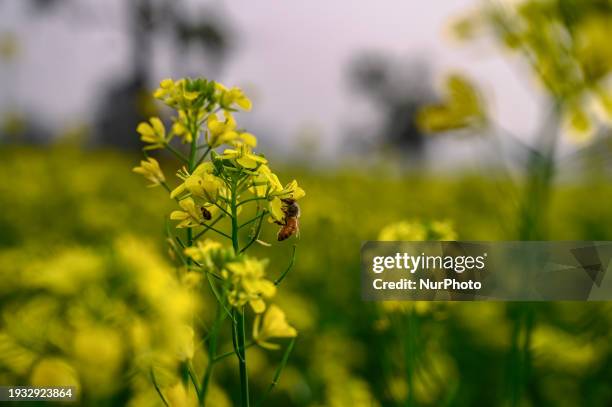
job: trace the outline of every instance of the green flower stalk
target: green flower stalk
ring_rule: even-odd
[[[204,79],[162,80],[154,96],[176,112],[169,131],[160,118],[154,117],[138,126],[137,131],[146,145],[142,151],[165,149],[178,159],[181,167],[176,173],[179,183],[171,190],[159,164],[153,157],[147,157],[134,171],[141,174],[151,182],[151,186],[163,186],[177,203],[177,208],[169,214],[169,219],[176,222],[177,233],[167,230],[172,254],[178,262],[185,281],[202,281],[207,283],[211,296],[218,305],[212,325],[205,327],[194,324],[193,330],[207,346],[208,362],[203,372],[197,372],[187,363],[189,379],[184,386],[193,386],[199,406],[204,406],[212,382],[215,363],[233,354],[237,357],[240,382],[241,407],[249,406],[251,402],[248,379],[247,349],[252,345],[271,350],[281,347],[273,340],[297,337],[297,331],[287,322],[285,314],[279,307],[267,305],[275,295],[279,284],[293,265],[295,258],[295,245],[289,267],[274,282],[266,277],[267,260],[258,259],[247,254],[254,243],[259,241],[265,218],[281,227],[279,241],[298,233],[299,208],[296,202],[306,195],[295,179],[284,186],[272,171],[266,158],[255,151],[257,138],[239,127],[233,115],[238,110],[250,110],[252,103],[239,88],[228,88],[218,83]],[[228,322],[230,326],[234,351],[218,354],[221,327]],[[293,347],[293,340],[289,343],[269,390],[274,387]],[[247,340],[246,321],[252,314],[254,318],[252,338]],[[175,138],[188,147],[171,146]],[[181,228],[187,230],[183,239],[179,234]],[[164,389],[159,389],[160,396],[164,399]],[[218,240],[209,237],[216,233]]]

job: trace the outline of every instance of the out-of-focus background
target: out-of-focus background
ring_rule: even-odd
[[[276,265],[285,265],[297,244],[297,261],[277,299],[299,332],[295,351],[267,405],[290,406],[510,405],[610,405],[612,307],[607,303],[492,304],[488,303],[379,305],[360,301],[359,250],[362,241],[386,237],[412,239],[440,227],[463,240],[510,240],[536,237],[557,240],[604,240],[612,238],[609,131],[607,115],[612,57],[605,40],[612,35],[612,3],[608,0],[395,2],[391,1],[309,2],[158,0],[0,0],[0,277],[0,384],[48,383],[58,377],[86,388],[89,405],[148,405],[151,386],[132,378],[139,365],[130,359],[124,336],[134,336],[133,316],[153,332],[173,332],[174,323],[156,317],[166,301],[150,293],[133,302],[140,280],[156,279],[158,268],[169,267],[164,239],[164,215],[175,207],[162,190],[144,188],[142,180],[130,171],[141,157],[137,123],[161,111],[150,93],[164,77],[205,76],[228,85],[240,85],[253,100],[253,111],[237,115],[240,124],[259,137],[260,146],[284,181],[297,178],[307,193],[302,204],[301,237],[285,245],[274,242],[274,228],[267,228],[263,239],[274,244],[255,251]],[[465,99],[446,101],[445,76],[451,71],[470,79],[487,124],[451,120],[468,104]],[[249,352],[254,392],[263,391],[272,378],[280,353]],[[212,396],[220,407],[237,402],[235,365],[220,366]],[[542,133],[560,137],[552,150]],[[436,118],[422,113],[428,105],[438,106]],[[160,155],[161,163],[171,163],[172,156]]]

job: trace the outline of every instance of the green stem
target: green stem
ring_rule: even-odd
[[[208,364],[202,380],[201,390],[199,394],[199,405],[204,407],[207,394],[215,363],[217,344],[218,328],[222,317],[221,306],[222,304],[218,303],[216,311],[215,321],[211,329],[208,346]]]
[[[280,364],[277,368],[274,375],[273,379],[268,388],[266,392],[262,397],[256,407],[262,406],[264,401],[278,383],[282,372],[288,361],[289,356],[293,349],[295,342],[295,338],[292,338],[289,344],[286,349]]]
[[[234,350],[224,353],[219,355],[215,357],[214,362],[216,363],[230,356],[235,354],[237,352]],[[255,342],[250,342],[246,344],[245,349],[247,349],[255,345]]]
[[[213,227],[212,224],[208,225],[204,223],[201,223],[201,227],[202,225],[205,229],[203,231],[196,235],[196,238],[195,236],[194,240],[196,239],[205,233],[206,231],[211,230],[212,230],[220,235],[225,237],[231,240],[233,238],[232,237],[225,233]]]
[[[409,390],[405,405],[408,407],[414,406],[414,376],[416,368],[417,352],[417,318],[415,310],[413,308],[407,317],[404,336],[403,340],[404,344],[404,351],[406,376]]]
[[[161,399],[163,403],[166,407],[170,407],[159,387],[152,367],[151,366],[150,372],[150,376],[155,389]]]
[[[192,139],[190,152],[189,161],[189,173],[192,173],[196,166],[196,161],[198,130],[196,129],[195,128],[192,132]]]
[[[209,224],[204,224],[202,225],[206,228],[194,236],[194,240],[196,240],[207,232],[207,231],[212,229],[212,225],[213,226],[220,221],[223,217],[223,215],[220,215],[213,221]]]
[[[264,216],[268,213],[267,210],[263,210],[262,212],[253,218],[240,225],[239,228],[240,229],[256,221],[260,218]]]
[[[242,252],[246,251],[259,237],[262,225],[263,217],[262,215],[260,218],[259,216],[259,221],[252,237],[248,244],[240,251]]]
[[[169,151],[182,161],[185,163],[188,163],[188,160],[184,155],[174,148],[169,144],[165,144],[165,146],[168,150]]]
[[[211,201],[211,203],[212,203],[226,215],[231,217],[232,215],[224,208],[216,202],[215,201]]]
[[[248,378],[246,358],[245,333],[245,322],[244,307],[240,310],[236,310],[235,315],[237,322],[236,326],[237,340],[238,359],[240,374],[241,407],[249,407],[249,393]]]
[[[252,197],[254,198],[250,198],[242,201],[237,205],[239,206],[243,205],[249,202],[262,200],[266,200],[269,198],[265,197]]]
[[[195,374],[193,370],[193,367],[190,361],[189,360],[187,367],[189,376],[194,387],[196,391],[196,394],[200,394],[200,389],[196,379]]]
[[[240,374],[241,407],[249,407],[249,398],[248,377],[246,361],[245,330],[245,318],[244,307],[240,310],[235,310],[234,314],[236,322],[235,326],[236,341],[235,346],[238,358]],[[237,210],[237,185],[235,180],[231,185],[231,200],[230,204],[231,210],[232,238],[234,252],[237,256],[240,252],[238,236],[239,228]]]
[[[295,262],[296,254],[296,250],[297,246],[293,244],[293,250],[291,259],[287,267],[283,273],[274,281],[274,285],[278,286],[289,272],[292,268]]]
[[[171,193],[171,190],[165,181],[161,181],[160,184],[168,193]]]
[[[231,186],[231,200],[230,204],[231,210],[231,219],[232,233],[231,235],[234,252],[237,256],[240,252],[238,230],[239,232],[237,209],[236,184],[234,181]]]

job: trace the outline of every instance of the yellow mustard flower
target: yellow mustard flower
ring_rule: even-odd
[[[303,198],[306,195],[304,190],[298,186],[297,180],[293,180],[279,191],[272,192],[271,195],[279,198],[284,199],[288,198],[296,200]]]
[[[174,122],[172,128],[172,134],[176,136],[182,137],[183,143],[191,143],[193,139],[191,133],[188,128],[188,119],[186,113],[181,110],[178,113],[178,117],[174,118]]]
[[[268,201],[268,212],[270,213],[269,222],[283,222],[285,215],[283,209],[283,202],[277,197],[276,197]]]
[[[207,124],[208,129],[207,136],[207,142],[210,147],[213,148],[217,147],[223,144],[227,144],[238,137],[238,134],[236,130],[237,125],[233,116],[230,112],[224,111],[224,120],[220,121],[216,114],[212,114],[208,117]]]
[[[284,220],[283,199],[292,199],[297,200],[302,198],[305,196],[305,192],[298,184],[296,180],[293,180],[282,189],[270,193],[271,198],[268,202],[268,209],[270,213],[270,221],[282,222]]]
[[[250,99],[248,99],[241,89],[237,87],[233,87],[230,89],[228,89],[223,85],[219,83],[216,83],[216,89],[218,93],[219,101],[222,107],[227,108],[231,108],[234,104],[246,111],[251,110],[252,106]]]
[[[253,148],[257,146],[257,138],[251,133],[238,131],[236,121],[230,112],[224,110],[224,121],[220,121],[216,114],[212,114],[208,117],[207,124],[208,129],[207,136],[207,142],[210,147],[214,148],[224,144],[232,145],[236,147],[245,144]]]
[[[153,96],[157,99],[162,99],[169,95],[172,91],[174,88],[175,84],[173,80],[169,78],[168,78],[161,80],[159,88],[154,92]]]
[[[223,277],[230,281],[231,285],[228,298],[229,303],[233,306],[238,308],[242,307],[248,303],[255,313],[264,313],[266,306],[263,298],[271,298],[276,293],[276,287],[273,282],[265,279],[265,267],[268,261],[250,258],[246,258],[239,262],[228,263],[222,273]]]
[[[184,178],[184,182],[177,187],[172,191],[170,196],[172,199],[187,191],[193,196],[204,199],[210,202],[215,202],[222,191],[224,185],[222,180],[214,175],[213,176],[214,166],[211,162],[206,162],[196,167],[192,174],[188,175]]]
[[[276,338],[292,338],[297,336],[297,330],[288,323],[284,312],[277,305],[271,305],[262,317],[261,314],[256,315],[253,326],[253,340],[260,346],[272,350],[281,348],[278,344],[268,342],[269,339]]]
[[[151,144],[147,146],[146,145],[145,149],[156,149],[163,148],[166,142],[166,132],[165,127],[163,123],[160,118],[156,117],[149,118],[149,123],[145,122],[141,122],[137,127],[137,131],[141,136],[141,141],[145,142]]]
[[[222,244],[216,241],[210,239],[206,239],[203,241],[197,241],[196,245],[191,247],[185,248],[184,253],[189,257],[196,261],[204,267],[209,268],[213,268],[212,257],[214,254],[223,250]]]
[[[233,139],[226,142],[226,143],[231,145],[235,147],[239,147],[243,145],[246,145],[254,149],[257,145],[257,138],[253,134],[246,132],[238,132],[237,137]]]
[[[261,164],[259,168],[256,176],[254,176],[252,184],[250,191],[254,194],[258,196],[264,196],[267,191],[275,191],[282,190],[283,187],[277,175],[273,173],[269,167],[265,164]]]
[[[240,166],[247,169],[255,169],[259,165],[268,163],[264,157],[257,155],[252,152],[252,147],[246,144],[242,144],[236,149],[226,149],[221,156],[221,158],[226,159],[233,160]]]
[[[143,175],[147,180],[151,181],[150,187],[155,187],[160,185],[165,182],[165,178],[163,173],[157,160],[150,157],[146,159],[148,160],[143,160],[140,162],[140,166],[133,168],[133,172]]]
[[[182,221],[177,225],[177,228],[195,227],[203,224],[205,220],[203,216],[202,211],[195,203],[193,199],[189,197],[179,201],[179,206],[184,210],[177,210],[173,211],[170,215],[170,219],[174,220],[178,220]]]
[[[167,105],[177,109],[178,110],[191,99],[193,95],[189,93],[186,98],[185,91],[185,85],[186,81],[182,79],[175,82],[171,79],[165,79],[160,82],[160,87],[154,92],[153,97],[162,101]]]
[[[429,133],[441,132],[461,129],[482,127],[486,122],[486,115],[485,108],[480,95],[473,84],[468,80],[460,75],[454,74],[447,77],[445,82],[446,100],[441,104],[426,106],[419,113],[417,119],[417,123],[422,130]]]

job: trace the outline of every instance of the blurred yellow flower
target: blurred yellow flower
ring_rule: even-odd
[[[204,240],[198,240],[194,246],[185,248],[184,253],[189,257],[201,264],[203,268],[210,269],[214,267],[212,260],[212,258],[215,254],[225,250],[222,244],[216,241],[209,239]]]
[[[596,368],[602,360],[603,349],[606,347],[605,342],[591,340],[587,337],[567,333],[559,328],[543,325],[535,328],[532,338],[531,345],[535,366],[546,366],[547,369],[562,372],[571,372],[579,375]]]
[[[120,384],[115,381],[121,370],[125,355],[124,348],[124,342],[119,332],[115,329],[99,326],[86,326],[76,330],[73,339],[73,348],[72,352],[75,362],[84,378],[84,385],[98,394],[111,394]]]
[[[198,407],[198,402],[197,396],[190,385],[187,389],[182,383],[179,382],[174,385],[164,390],[165,397],[169,407]]]
[[[415,221],[400,221],[387,226],[382,229],[379,234],[378,240],[385,241],[421,241],[426,240],[427,235],[427,231],[425,227],[422,223]]]
[[[77,388],[77,394],[80,387],[80,384],[77,374],[73,366],[63,359],[56,357],[42,358],[33,368],[30,378],[31,385],[40,387],[55,386],[73,386]]]
[[[297,332],[296,329],[289,325],[286,319],[285,313],[276,305],[271,305],[262,317],[261,314],[256,315],[253,325],[253,331],[252,336],[254,341],[260,346],[272,350],[281,348],[278,344],[268,342],[269,339],[278,338],[292,338],[297,336]]]
[[[133,168],[133,172],[143,175],[147,180],[151,181],[150,187],[155,187],[160,185],[165,182],[165,177],[163,173],[157,160],[151,157],[147,158],[148,159],[140,161],[140,166]]]
[[[568,104],[565,109],[562,119],[562,127],[564,132],[573,140],[577,142],[584,142],[590,140],[593,136],[596,130],[596,124],[595,119],[581,104],[575,103],[577,104]]]
[[[379,232],[378,240],[385,241],[423,241],[427,240],[434,241],[452,241],[457,239],[457,235],[451,222],[449,221],[434,221],[430,223],[414,220],[409,221],[403,220],[386,226]]]
[[[448,77],[445,83],[446,99],[443,103],[424,107],[418,114],[417,119],[417,123],[422,130],[429,133],[441,132],[466,128],[482,127],[486,122],[486,116],[485,109],[480,96],[476,89],[470,81],[459,75],[453,74]]]
[[[452,222],[448,221],[433,221],[430,226],[430,240],[449,241],[455,241],[458,237],[457,233],[454,228]]]
[[[192,359],[194,355],[195,350],[194,337],[194,331],[192,327],[187,324],[180,326],[176,334],[178,338],[178,346],[177,353],[178,359],[182,361]]]

